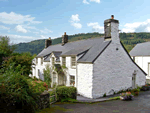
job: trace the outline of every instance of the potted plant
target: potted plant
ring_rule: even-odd
[[[125,93],[121,93],[120,96],[120,100],[131,100],[135,97],[130,93],[132,92],[127,92]]]
[[[143,86],[142,85],[141,91],[148,91],[149,90],[149,86],[147,84]]]
[[[132,89],[131,92],[134,96],[138,96],[139,94],[140,89]]]

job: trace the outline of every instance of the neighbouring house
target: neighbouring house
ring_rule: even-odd
[[[130,54],[133,59],[136,63],[137,64],[147,73],[146,79],[149,80],[150,80],[150,50],[149,52],[150,48],[150,42],[143,42],[145,43],[140,43],[135,46],[130,52]]]
[[[146,74],[132,59],[120,41],[119,36],[119,21],[114,19],[112,14],[111,19],[104,20],[104,24],[105,36],[103,37],[99,37],[91,39],[75,41],[73,42],[68,42],[68,36],[65,32],[62,38],[62,44],[52,45],[51,39],[47,39],[45,42],[45,48],[34,58],[33,63],[36,65],[33,65],[33,75],[43,80],[43,70],[45,69],[46,63],[50,65],[51,69],[52,87],[54,84],[59,85],[63,85],[70,86],[74,85],[77,89],[78,94],[82,95],[89,98],[97,98],[102,97],[106,92],[106,95],[111,95],[120,90],[130,88],[134,88],[138,85],[139,86],[145,85],[146,79]]]

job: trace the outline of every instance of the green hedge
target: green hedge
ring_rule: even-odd
[[[68,98],[75,99],[76,99],[77,95],[77,91],[76,87],[70,87],[64,86],[60,86],[56,88],[57,100],[58,101],[60,101]]]

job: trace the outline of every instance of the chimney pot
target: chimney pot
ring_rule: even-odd
[[[114,19],[114,15],[111,15],[111,19]]]

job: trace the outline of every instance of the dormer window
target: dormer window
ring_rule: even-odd
[[[65,66],[66,66],[66,57],[62,57],[62,65]]]
[[[38,58],[36,58],[36,64],[38,64]]]
[[[53,56],[52,58],[52,65],[56,64],[55,63],[55,60]]]
[[[71,66],[76,66],[76,57],[74,56],[72,57],[71,58]]]

